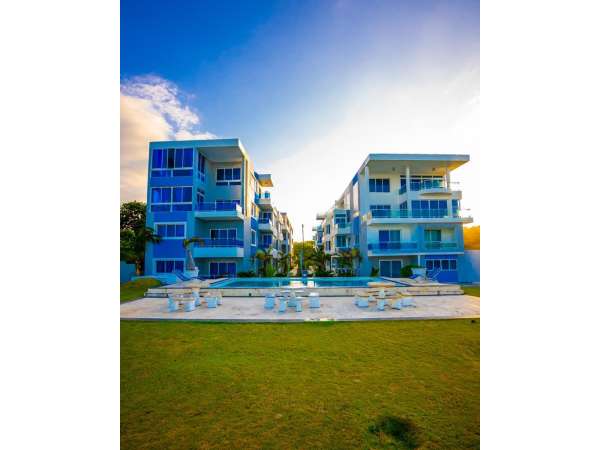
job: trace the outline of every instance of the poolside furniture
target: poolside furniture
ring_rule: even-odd
[[[199,294],[198,290],[192,290],[192,295],[194,299],[195,303],[196,308],[197,307],[201,306],[202,300],[202,299]]]
[[[275,303],[275,298],[276,297],[267,295],[268,296],[265,296],[264,308],[267,309],[274,309]]]
[[[206,297],[207,307],[210,308],[216,308],[218,304],[218,300],[217,297],[212,296],[210,297]]]
[[[410,306],[412,307],[416,307],[413,297],[403,297],[401,300],[403,308],[404,307]]]
[[[403,307],[401,298],[395,302],[394,303],[392,306],[393,309],[401,310]]]
[[[214,295],[215,296],[217,300],[217,304],[220,305],[222,304],[222,295],[221,291],[216,291]]]
[[[168,305],[167,303],[168,308],[168,312],[176,312],[178,309],[178,304],[173,298],[169,297],[168,298]]]
[[[368,299],[364,298],[360,298],[358,301],[357,306],[361,308],[366,308],[369,306],[368,301]]]
[[[320,297],[318,293],[314,293],[309,294],[309,307],[312,308],[320,308]]]
[[[296,312],[302,312],[302,304],[299,300],[296,304]]]
[[[286,311],[287,307],[287,300],[284,299],[286,298],[281,298],[279,302],[279,307],[278,311],[279,313],[283,313]]]
[[[192,297],[192,299],[186,300],[184,302],[184,311],[186,312],[190,312],[194,310],[195,310],[195,301]]]
[[[385,299],[381,299],[377,300],[377,310],[382,311],[384,311],[386,303],[387,303]]]

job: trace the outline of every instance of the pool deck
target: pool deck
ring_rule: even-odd
[[[330,320],[341,321],[382,320],[450,319],[463,318],[480,318],[480,298],[466,295],[414,296],[415,307],[408,307],[398,310],[387,308],[383,311],[378,311],[373,303],[367,308],[357,308],[352,297],[321,297],[321,308],[309,309],[307,298],[303,302],[303,312],[296,312],[294,308],[290,308],[284,313],[264,309],[264,299],[255,297],[224,297],[222,306],[212,309],[207,308],[205,304],[191,312],[180,311],[172,313],[167,312],[167,301],[163,298],[145,298],[122,304],[120,316],[122,320],[182,320],[205,321],[254,322],[296,322]]]

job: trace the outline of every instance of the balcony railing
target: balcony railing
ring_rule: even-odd
[[[241,207],[238,202],[234,201],[225,201],[223,202],[208,202],[200,203],[196,205],[196,211],[234,211],[238,209],[241,211]]]
[[[366,214],[371,216],[368,218],[460,218],[460,211],[456,210],[440,209],[413,209],[410,211],[407,209],[375,209]]]
[[[258,221],[259,224],[271,224],[272,227],[273,225],[272,219],[264,218],[260,218]]]
[[[417,250],[417,242],[395,242],[384,242],[368,243],[368,250],[384,251],[395,250]]]
[[[429,241],[424,243],[424,245],[425,249],[430,250],[445,250],[454,249],[458,248],[458,244],[455,242],[447,242],[433,241]]]
[[[196,242],[194,247],[244,247],[244,241],[236,239],[219,239],[201,238],[204,242]]]

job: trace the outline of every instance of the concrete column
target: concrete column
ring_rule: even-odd
[[[450,177],[450,171],[447,166],[446,168],[445,179],[446,179],[447,189],[451,190]],[[447,207],[450,217],[452,216],[452,200],[450,199],[448,200],[447,201]]]
[[[408,217],[411,217],[412,213],[412,209],[410,191],[411,193],[410,184],[410,167],[406,166],[405,172],[406,180],[407,200]]]

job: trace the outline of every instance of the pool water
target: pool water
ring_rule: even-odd
[[[234,278],[225,280],[211,284],[210,288],[291,288],[305,288],[328,287],[368,287],[368,282],[390,282],[390,280],[385,280],[378,277],[325,277],[293,278],[276,277],[272,278]]]

